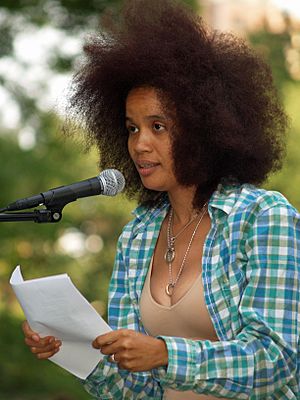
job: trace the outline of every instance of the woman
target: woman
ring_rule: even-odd
[[[96,143],[101,153],[101,168],[118,167],[126,176],[128,196],[137,198],[140,205],[135,211],[135,217],[124,229],[120,237],[109,292],[109,323],[114,331],[96,338],[92,344],[106,356],[84,383],[87,390],[98,399],[198,399],[228,398],[243,399],[299,399],[299,384],[300,216],[281,194],[254,187],[280,167],[285,138],[286,118],[273,85],[269,68],[243,41],[228,34],[209,32],[195,15],[169,0],[129,0],[117,25],[111,24],[102,35],[91,40],[86,47],[87,60],[75,78],[71,104],[77,119],[81,115],[91,141]],[[48,358],[59,351],[61,342],[53,337],[41,338],[25,322],[23,326],[27,344],[38,358]]]

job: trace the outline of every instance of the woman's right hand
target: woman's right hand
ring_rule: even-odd
[[[25,337],[25,343],[29,346],[32,353],[35,354],[38,359],[47,359],[51,357],[58,352],[62,343],[61,341],[52,336],[48,336],[41,338],[36,332],[32,331],[27,321],[23,321],[22,327]]]

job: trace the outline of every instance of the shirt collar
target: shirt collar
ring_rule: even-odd
[[[220,183],[215,190],[212,195],[208,203],[208,210],[211,218],[215,218],[215,213],[218,213],[218,210],[228,215],[229,215],[237,200],[240,187],[238,184],[234,184]],[[157,217],[160,213],[164,212],[166,214],[170,205],[167,194],[163,193],[159,198],[158,203],[154,206],[149,208],[149,207],[141,205],[139,206],[132,212],[140,223],[138,223],[139,228],[142,225],[146,225]]]
[[[167,193],[163,193],[159,197],[156,204],[152,207],[141,205],[132,211],[132,214],[135,215],[137,222],[135,225],[134,230],[135,232],[147,225],[157,218],[160,214],[164,214],[163,217],[166,215],[170,205]]]
[[[217,209],[222,211],[229,216],[238,198],[239,188],[240,190],[240,185],[236,184],[232,184],[220,183],[217,188],[212,195],[209,201],[208,207],[213,213],[213,209]]]

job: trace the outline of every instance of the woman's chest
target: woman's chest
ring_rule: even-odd
[[[169,306],[178,302],[190,289],[196,280],[202,274],[202,262],[203,248],[206,236],[210,228],[210,220],[205,220],[195,233],[192,226],[181,235],[176,238],[173,245],[173,255],[172,260],[166,256],[169,248],[166,232],[162,229],[156,244],[153,257],[153,264],[151,274],[151,292],[153,297],[158,303]]]
[[[164,259],[167,245],[166,236],[161,228],[153,237],[141,231],[132,241],[125,258],[128,270],[129,293],[134,304],[138,304],[149,268],[152,257],[155,259],[151,276],[151,292],[155,300],[160,304],[171,305],[179,301],[187,292],[197,278],[201,274],[206,305],[219,337],[225,340],[232,338],[241,329],[241,323],[239,315],[239,304],[247,282],[245,271],[247,270],[247,260],[243,250],[238,244],[233,246],[229,234],[224,231],[223,227],[213,223],[210,229],[196,237],[181,275],[176,285],[178,292],[174,291],[174,299],[170,299],[166,292],[166,286],[169,282],[170,272],[169,266]],[[185,251],[184,247],[176,246],[176,256],[180,263]],[[172,279],[176,278],[179,271],[178,264],[172,263]],[[135,307],[139,318],[140,316],[138,307]]]

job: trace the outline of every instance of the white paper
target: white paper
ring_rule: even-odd
[[[92,347],[92,342],[97,336],[112,330],[108,325],[76,288],[67,274],[58,275],[24,281],[21,271],[20,266],[17,266],[13,272],[10,279],[10,283],[22,308],[31,328],[42,336],[54,336],[63,342],[58,353],[51,357],[50,360],[67,370],[79,378],[84,379],[91,373],[103,356],[100,351]]]

